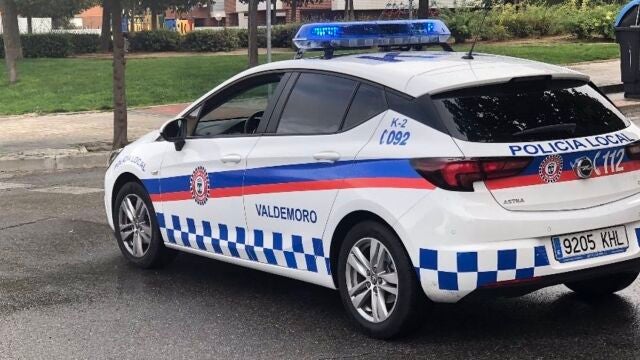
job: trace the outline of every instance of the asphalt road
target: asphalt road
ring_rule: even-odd
[[[640,358],[640,281],[621,293],[598,302],[580,299],[561,286],[545,289],[521,298],[488,300],[454,305],[437,305],[425,319],[423,328],[405,339],[389,342],[370,339],[357,332],[347,320],[336,291],[187,254],[180,255],[173,264],[162,270],[146,271],[129,266],[122,257],[106,223],[102,202],[102,170],[0,175],[0,359],[61,358],[141,358],[145,359],[206,358],[474,358]]]

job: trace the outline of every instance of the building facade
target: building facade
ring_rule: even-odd
[[[210,28],[233,27],[247,28],[248,24],[248,5],[246,1],[234,0],[221,0],[195,7],[187,12],[178,12],[171,9],[159,16],[158,22],[161,26],[183,32]],[[294,22],[323,21],[341,20],[344,16],[345,0],[317,0],[313,3],[299,4],[294,17],[289,1],[276,0],[272,24],[282,24]],[[368,19],[404,19],[409,18],[409,9],[412,7],[414,14],[417,10],[418,0],[353,0],[355,17],[359,20]],[[77,27],[87,29],[99,29],[102,24],[102,8],[98,6],[87,10],[76,16],[73,22]],[[135,31],[151,29],[149,14],[145,16],[135,16]],[[266,1],[261,1],[258,6],[258,26],[266,26]],[[444,0],[436,2],[432,1],[432,7],[454,7],[454,0]]]
[[[207,7],[195,7],[191,12],[178,14],[167,12],[167,18],[175,19],[177,18],[186,20],[193,19],[195,29],[202,27],[218,27],[225,26],[246,28],[248,24],[248,3],[238,0],[223,0]],[[316,2],[307,4],[299,4],[294,18],[289,0],[288,2],[276,0],[273,23],[278,24],[291,23],[295,17],[296,22],[340,20],[344,17],[345,0],[320,0]],[[388,19],[409,18],[409,8],[413,8],[414,15],[418,7],[418,0],[353,0],[356,19]],[[266,1],[261,1],[258,6],[258,26],[266,26]],[[454,0],[444,0],[436,2],[432,1],[432,7],[454,7]]]

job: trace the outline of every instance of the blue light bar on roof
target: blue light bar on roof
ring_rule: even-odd
[[[448,28],[441,20],[429,19],[421,20],[401,20],[323,23],[306,24],[301,27],[293,40],[294,44],[301,50],[336,48],[353,48],[379,46],[421,45],[445,43],[451,34]]]

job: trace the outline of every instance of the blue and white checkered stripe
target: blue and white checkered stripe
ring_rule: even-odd
[[[203,220],[199,222],[195,219],[157,213],[158,225],[167,242],[227,256],[295,269],[330,275],[331,271],[329,257],[324,255],[323,241],[318,238],[312,238],[310,243],[303,241],[303,237],[299,235],[287,235],[276,232],[265,232],[257,229],[248,232],[244,227],[232,226]]]
[[[456,251],[425,249],[420,249],[419,266],[419,275],[423,284],[427,284],[424,291],[428,292],[459,292],[460,297],[469,293],[477,288],[503,281],[528,279],[538,276],[545,275],[550,265],[544,245],[526,248],[476,251]]]

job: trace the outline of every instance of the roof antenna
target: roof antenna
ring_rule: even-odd
[[[479,39],[479,35],[480,31],[483,27],[486,18],[490,9],[491,0],[487,0],[485,3],[484,14],[480,25],[478,29],[477,30],[476,36],[472,45],[468,53],[463,56],[462,59],[468,60],[472,60],[474,59],[473,52],[477,42]]]

